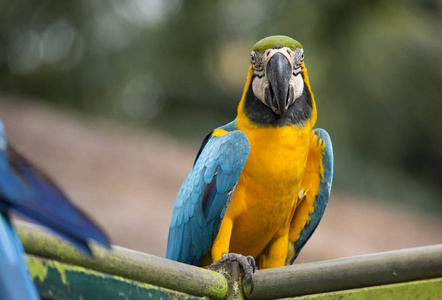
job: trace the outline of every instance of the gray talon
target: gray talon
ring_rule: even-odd
[[[253,273],[255,273],[256,268],[256,264],[254,258],[251,256],[247,256],[247,259],[249,263],[252,267],[253,269]]]
[[[227,253],[229,254],[224,254],[222,258],[219,260],[213,263],[212,266],[215,266],[229,262],[236,261],[237,261],[243,270],[244,274],[244,280],[251,285],[250,293],[252,293],[254,286],[254,279],[253,272],[254,274],[256,268],[256,264],[254,259],[251,255],[246,257],[240,254],[234,253]]]

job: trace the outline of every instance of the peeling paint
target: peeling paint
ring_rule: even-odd
[[[28,255],[27,260],[28,266],[33,280],[38,278],[40,282],[44,282],[46,280],[48,273],[48,268],[56,269],[60,277],[62,284],[68,286],[69,284],[66,275],[66,271],[70,271],[81,272],[86,274],[104,278],[106,276],[102,273],[76,266],[65,264],[52,260],[41,259]]]
[[[48,271],[48,267],[43,264],[43,262],[33,257],[28,256],[26,257],[27,261],[29,270],[34,281],[37,277],[38,278],[40,282],[44,282],[47,276]]]

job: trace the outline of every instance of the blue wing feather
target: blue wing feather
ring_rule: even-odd
[[[324,129],[317,129],[313,132],[318,136],[318,143],[324,143],[325,145],[322,161],[324,172],[320,182],[320,189],[318,194],[315,198],[315,207],[313,213],[310,215],[311,219],[303,228],[298,239],[294,245],[295,251],[295,255],[290,263],[293,263],[308,240],[314,232],[321,220],[329,200],[333,175],[333,151],[330,136]]]
[[[0,245],[0,299],[18,300],[27,299],[33,300],[40,299],[33,283],[31,280],[24,258],[25,253],[21,243],[6,213],[0,213],[0,236],[1,240]]]
[[[234,130],[234,123],[230,123],[221,128],[230,131],[223,136],[208,136],[203,143],[193,167],[180,189],[176,201],[170,227],[166,258],[191,264],[200,265],[205,254],[209,251],[214,239],[218,233],[221,222],[250,151],[250,146],[247,138],[243,132]],[[202,200],[206,188],[210,188],[207,194],[207,199]],[[185,217],[192,215],[189,219]],[[215,180],[214,184],[210,184]]]
[[[63,237],[85,252],[92,254],[87,242],[92,239],[109,248],[109,242],[104,234],[94,223],[75,207],[55,185],[9,145],[3,129],[3,125],[0,120],[0,248],[0,299],[39,299],[29,275],[24,257],[24,251],[20,241],[9,220],[9,213],[16,213],[26,218],[45,226]]]

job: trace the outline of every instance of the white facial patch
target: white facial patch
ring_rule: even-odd
[[[301,68],[304,56],[302,48],[296,48],[294,51],[287,47],[276,49],[269,49],[262,53],[253,51],[251,55],[253,56],[252,62],[254,70],[255,76],[252,83],[252,88],[255,96],[267,105],[265,98],[265,90],[270,85],[266,75],[267,73],[267,66],[269,61],[275,54],[279,53],[286,57],[290,65],[292,70],[289,82],[289,84],[293,90],[294,96],[290,105],[298,98],[302,95],[304,88],[304,82],[301,73]]]
[[[264,77],[255,77],[253,81],[252,82],[252,89],[256,97],[260,100],[265,104],[267,105],[265,101],[265,90],[267,86],[268,88],[269,82],[266,76],[262,76]]]
[[[293,102],[302,95],[304,88],[304,82],[301,73],[301,68],[293,70],[290,80],[290,86],[294,87],[293,88],[294,93],[294,97]],[[292,74],[297,74],[295,75]]]

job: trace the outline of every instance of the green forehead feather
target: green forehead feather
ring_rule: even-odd
[[[269,49],[279,49],[277,48],[287,47],[293,50],[297,48],[302,48],[302,45],[297,41],[289,37],[285,36],[271,36],[263,39],[257,42],[252,49],[252,51],[258,51],[262,53],[266,50]]]

